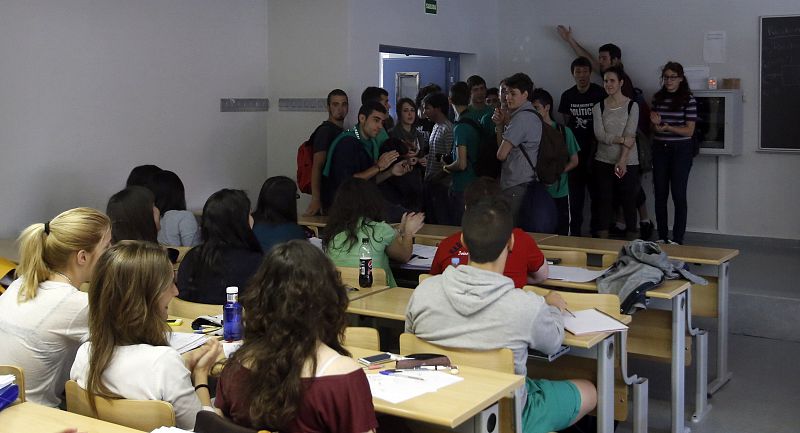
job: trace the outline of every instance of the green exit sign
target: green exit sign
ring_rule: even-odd
[[[435,0],[425,0],[425,13],[430,14],[437,14],[438,9],[437,6],[437,1]]]

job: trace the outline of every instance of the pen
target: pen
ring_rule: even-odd
[[[398,373],[394,370],[390,369],[391,370],[383,370],[379,372],[380,374],[389,376],[393,376],[411,379],[424,381],[424,379],[422,378]]]
[[[572,312],[567,308],[565,308],[565,311],[569,313],[573,318],[576,318],[575,314]]]

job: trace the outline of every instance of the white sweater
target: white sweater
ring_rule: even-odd
[[[176,415],[177,428],[190,430],[194,428],[196,415],[201,409],[201,403],[193,387],[190,373],[179,353],[169,346],[153,346],[144,344],[125,346],[117,346],[109,364],[102,377],[103,382],[110,391],[127,399],[150,400],[161,400],[172,404]],[[85,389],[89,373],[89,355],[91,348],[91,341],[80,346],[70,373],[70,378],[77,381],[80,386]]]
[[[55,407],[60,404],[69,370],[79,345],[88,339],[88,296],[67,283],[48,281],[40,283],[35,298],[21,303],[17,301],[22,279],[16,279],[0,297],[0,364],[7,364],[19,366],[25,371],[26,399],[46,406]]]

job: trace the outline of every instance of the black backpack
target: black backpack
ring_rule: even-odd
[[[501,169],[501,163],[497,158],[497,154],[498,148],[495,136],[486,133],[483,127],[473,119],[467,118],[461,118],[454,124],[465,124],[471,126],[476,132],[479,138],[477,160],[472,162],[474,171],[478,177],[488,177],[495,178],[499,177]]]
[[[557,182],[560,176],[563,172],[569,160],[569,155],[565,139],[565,133],[562,125],[558,124],[555,128],[545,122],[539,113],[531,109],[524,110],[533,113],[540,119],[542,126],[542,133],[539,146],[536,165],[534,166],[524,147],[520,145],[519,147],[525,157],[533,169],[539,181],[548,186]]]

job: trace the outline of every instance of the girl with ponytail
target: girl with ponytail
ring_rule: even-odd
[[[88,208],[77,208],[63,212],[48,222],[33,224],[24,230],[18,240],[20,251],[20,262],[17,268],[17,278],[0,297],[0,363],[22,367],[26,376],[26,397],[37,403],[54,407],[60,404],[66,380],[78,346],[88,339],[88,299],[86,293],[79,291],[80,285],[90,279],[98,258],[111,242],[110,221],[107,216],[96,210]]]

